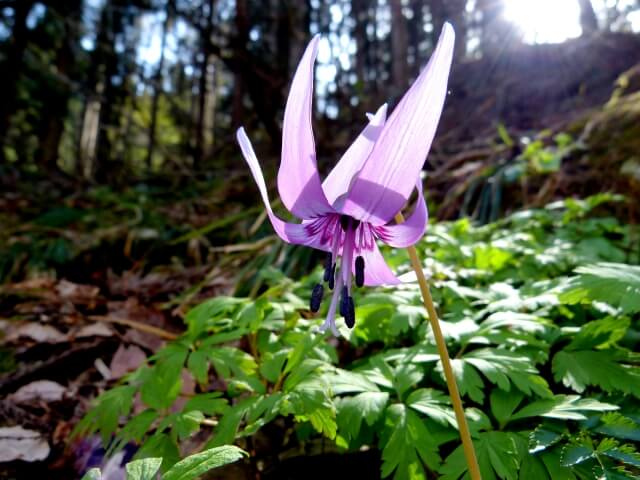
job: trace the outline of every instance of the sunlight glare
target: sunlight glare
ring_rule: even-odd
[[[577,0],[506,0],[504,14],[506,19],[513,23],[522,32],[523,40],[528,43],[559,43],[571,38],[575,38],[581,34],[581,28],[579,22],[580,10]]]

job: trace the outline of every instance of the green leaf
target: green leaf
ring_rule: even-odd
[[[563,449],[561,461],[561,465],[567,467],[571,467],[583,462],[593,457],[594,451],[590,448],[583,445],[569,445]]]
[[[316,430],[331,439],[335,438],[337,432],[336,415],[335,408],[331,399],[331,391],[328,384],[322,376],[317,373],[313,373],[305,376],[303,380],[294,384],[293,388],[287,388],[285,383],[285,390],[287,394],[283,400],[281,409],[281,413],[285,415],[289,414],[293,414],[298,421],[309,421]],[[311,361],[307,360],[298,367],[303,368],[305,364]]]
[[[540,426],[533,430],[529,436],[529,453],[534,454],[543,451],[556,444],[563,438],[563,434],[559,432],[553,431]]]
[[[133,461],[127,464],[125,468],[126,470],[126,480],[155,480],[158,471],[163,461],[163,458],[154,458],[151,457]]]
[[[230,407],[221,418],[216,429],[213,437],[207,444],[208,447],[219,446],[233,442],[235,440],[239,426],[245,414],[258,399],[255,397],[249,397]]]
[[[588,350],[572,351],[562,350],[554,356],[552,364],[555,379],[561,382],[566,386],[571,388],[579,393],[583,392],[587,386],[595,385],[608,392],[620,391],[640,398],[640,368],[620,363],[620,360],[627,356],[615,350],[608,350],[596,351]]]
[[[519,472],[519,480],[529,480],[533,479],[538,480],[552,480],[549,475],[545,466],[541,459],[538,458],[531,455],[527,455],[523,457]]]
[[[413,391],[406,400],[406,404],[412,408],[422,413],[436,421],[444,425],[449,425],[457,429],[457,421],[450,402],[449,397],[437,390],[424,388]]]
[[[573,304],[585,301],[602,301],[619,308],[625,313],[640,312],[640,266],[636,266],[618,263],[608,263],[604,262],[576,268],[576,272],[580,275],[571,279],[565,287],[559,297],[561,302]]]
[[[473,440],[483,480],[489,480],[498,478],[505,479],[517,479],[519,467],[522,460],[518,448],[518,438],[515,433],[492,431],[479,433],[478,438]],[[447,458],[439,471],[442,475],[440,480],[458,480],[467,471],[467,467],[462,446],[458,446]]]
[[[472,365],[481,372],[493,383],[503,390],[510,391],[511,383],[527,395],[534,393],[543,397],[548,397],[552,395],[545,380],[541,377],[529,358],[523,355],[501,349],[492,349],[487,348],[473,351],[465,355],[461,360]]]
[[[101,480],[102,476],[101,477],[101,472],[99,468],[91,468],[91,469],[87,471],[83,477],[82,476],[81,480]]]
[[[214,448],[192,455],[177,463],[163,476],[163,480],[190,480],[195,479],[206,472],[212,469],[235,462],[249,455],[238,447],[226,445]]]
[[[207,415],[224,414],[229,407],[227,400],[221,397],[221,392],[208,392],[210,393],[197,394],[189,398],[185,404],[183,411],[186,412],[193,410],[197,410],[202,412]]]
[[[177,416],[174,423],[174,428],[180,440],[182,440],[190,436],[195,432],[199,430],[201,422],[204,420],[204,415],[199,410],[190,410]]]
[[[367,392],[378,392],[379,390],[376,384],[369,380],[367,375],[359,373],[336,368],[333,374],[328,376],[328,383],[332,386],[332,391],[336,394]]]
[[[461,359],[452,359],[451,363],[459,390],[462,396],[468,394],[472,400],[478,403],[482,403],[484,396],[483,383],[481,378],[477,372],[472,366]]]
[[[85,416],[76,429],[77,432],[92,433],[99,430],[104,445],[107,445],[111,437],[118,427],[120,417],[129,415],[133,402],[133,398],[136,392],[136,387],[127,385],[125,386],[119,386],[105,392],[96,399],[96,406]]]
[[[207,352],[202,350],[197,350],[189,354],[187,365],[188,369],[196,380],[201,385],[206,385],[208,382],[208,373],[209,365]]]
[[[374,425],[383,413],[389,399],[389,394],[385,392],[363,392],[354,396],[341,398],[338,404],[337,415],[338,432],[348,439],[353,439],[357,437],[360,431],[361,426],[363,419],[370,426]]]
[[[159,357],[150,374],[145,379],[140,391],[142,401],[151,408],[158,410],[169,408],[173,403],[179,394],[182,384],[181,378],[182,370],[188,351],[184,348],[178,347]]]
[[[600,424],[593,430],[596,432],[622,439],[640,442],[640,424],[639,424],[631,418],[625,416],[618,412],[611,412],[603,415],[600,419]]]
[[[552,480],[575,480],[576,478],[571,469],[562,465],[561,462],[561,454],[556,448],[549,451],[545,451],[541,458]]]
[[[212,320],[225,314],[233,310],[239,304],[245,300],[231,297],[216,297],[208,300],[191,309],[185,316],[185,321],[188,326],[187,334],[194,338],[212,326]]]
[[[499,423],[501,428],[508,423],[513,413],[525,396],[519,392],[506,392],[500,389],[494,389],[491,394],[490,399],[491,412]]]
[[[620,408],[614,405],[597,401],[592,399],[582,399],[576,395],[557,395],[551,399],[543,399],[530,403],[514,414],[511,419],[514,420],[538,416],[561,419],[582,420],[586,419],[586,416],[579,412],[590,411],[594,411],[601,412],[615,410]]]
[[[421,462],[425,463],[432,469],[436,469],[440,462],[437,446],[432,442],[432,438],[422,420],[417,414],[402,404],[395,404],[388,407],[385,412],[385,424],[382,441],[384,445],[382,453],[382,476],[386,477],[395,471],[395,479],[427,479]]]
[[[581,326],[578,332],[566,348],[566,350],[584,350],[599,347],[609,347],[616,342],[623,338],[630,325],[630,321],[628,318],[610,317],[589,322]]]
[[[136,459],[142,459],[152,457],[163,458],[161,470],[165,471],[180,460],[180,454],[176,443],[171,439],[169,435],[162,433],[156,433],[145,441],[141,448],[136,453],[134,457]]]

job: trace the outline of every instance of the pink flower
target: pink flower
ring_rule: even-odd
[[[386,103],[373,115],[368,115],[369,123],[351,145],[325,180],[321,182],[317,168],[312,126],[313,70],[319,39],[316,35],[307,47],[293,79],[284,114],[281,162],[277,182],[281,200],[290,212],[301,219],[302,223],[287,223],[275,216],[270,205],[262,172],[251,144],[242,127],[237,132],[237,139],[259,189],[274,230],[285,242],[308,246],[329,252],[325,269],[325,281],[334,289],[327,317],[321,329],[330,328],[336,336],[335,315],[338,307],[350,329],[355,323],[355,313],[351,291],[354,275],[356,285],[389,285],[400,283],[383,259],[376,240],[398,248],[414,245],[424,235],[428,216],[419,175],[434,137],[445,99],[454,43],[454,31],[450,24],[445,24],[436,48],[428,64],[386,120]],[[393,223],[394,217],[406,204],[415,187],[418,193],[418,201],[412,214],[401,224]],[[312,293],[311,310],[318,311],[325,287],[319,283]]]

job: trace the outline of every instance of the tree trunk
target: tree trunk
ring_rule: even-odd
[[[208,0],[207,7],[208,7],[206,25],[201,35],[203,36],[202,43],[202,60],[200,64],[200,74],[198,86],[198,117],[196,131],[196,148],[195,152],[194,165],[199,165],[205,156],[206,144],[206,124],[207,86],[208,73],[210,57],[211,53],[210,49],[214,15],[214,0]]]
[[[391,76],[394,93],[396,95],[400,94],[405,88],[409,80],[407,60],[408,41],[407,36],[407,23],[402,11],[402,0],[390,0],[391,14]]]
[[[2,72],[0,75],[0,92],[2,92],[2,101],[0,101],[0,164],[4,163],[4,148],[8,131],[13,113],[16,105],[17,89],[17,84],[22,70],[23,62],[23,56],[27,46],[28,38],[28,32],[26,20],[35,0],[20,0],[15,2],[14,13],[14,25],[11,35],[11,40],[9,45],[6,49],[7,55],[5,62],[0,65]]]
[[[149,172],[152,168],[152,163],[156,140],[157,116],[160,97],[162,93],[162,78],[164,66],[166,42],[167,33],[174,9],[173,0],[167,0],[165,11],[165,17],[162,28],[161,44],[160,49],[160,56],[157,68],[153,80],[153,95],[151,109],[151,121],[149,130],[147,156],[146,162]]]
[[[583,35],[588,35],[593,33],[598,30],[598,23],[597,19],[591,0],[579,0],[580,12],[580,22],[582,30]]]
[[[79,47],[79,30],[72,25],[81,22],[82,0],[67,0],[53,3],[59,15],[64,19],[61,34],[59,38],[60,44],[56,51],[54,60],[57,73],[54,77],[49,71],[44,73],[45,78],[42,84],[45,89],[48,101],[40,116],[38,147],[35,156],[36,163],[42,166],[45,171],[55,172],[59,170],[57,164],[60,144],[64,130],[64,122],[68,112],[68,104],[71,94],[71,87],[67,78],[74,78],[76,71],[76,57],[75,53]]]
[[[245,92],[244,69],[238,69],[234,74],[234,84],[232,114],[232,127],[235,131],[243,123],[244,113],[244,96]],[[249,27],[247,5],[246,0],[236,0],[236,13],[235,20],[237,40],[237,47],[240,52],[246,52],[247,43],[249,38]]]

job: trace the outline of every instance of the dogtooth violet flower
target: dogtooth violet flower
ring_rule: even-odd
[[[237,131],[237,140],[259,190],[273,228],[281,239],[292,244],[304,245],[328,252],[323,279],[333,291],[328,313],[321,330],[331,329],[336,336],[335,314],[339,311],[350,329],[355,324],[355,312],[352,294],[352,282],[359,286],[391,285],[401,283],[387,265],[376,243],[377,239],[393,247],[402,248],[415,244],[424,234],[428,218],[420,177],[420,173],[434,137],[445,99],[454,43],[454,29],[446,23],[430,61],[386,120],[386,103],[374,114],[368,114],[369,123],[347,150],[322,183],[318,173],[312,125],[313,70],[320,36],[316,35],[306,49],[294,75],[284,113],[281,162],[277,178],[277,185],[283,205],[302,223],[288,223],[277,217],[271,208],[262,171],[249,139],[242,127]],[[405,206],[415,187],[418,199],[414,210],[403,223],[394,224],[394,216]],[[325,287],[319,283],[313,289],[310,305],[312,311],[319,311]]]

